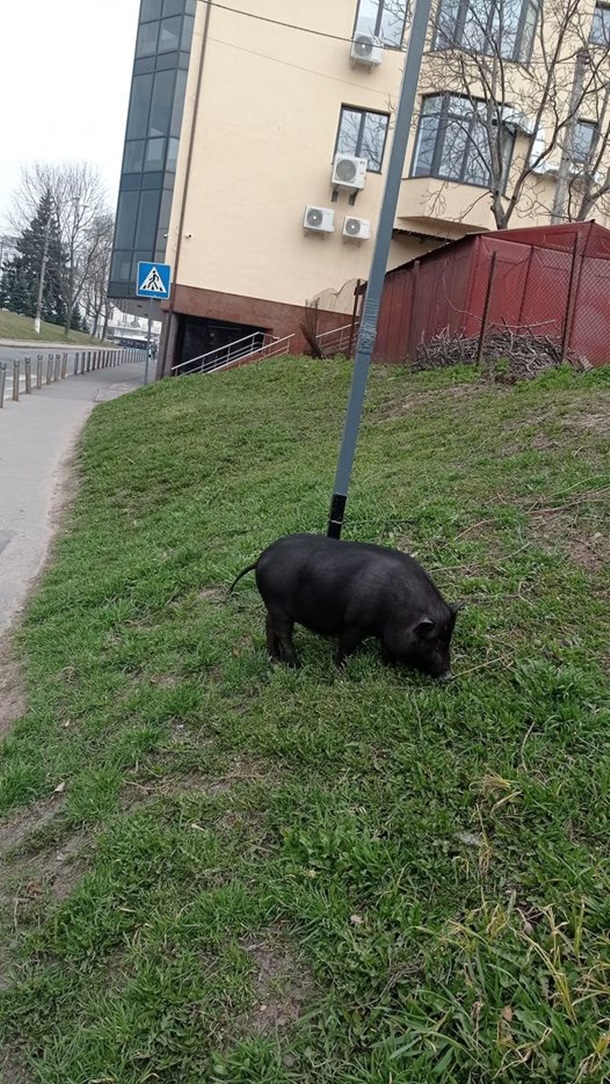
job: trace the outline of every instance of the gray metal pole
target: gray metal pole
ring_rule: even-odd
[[[327,532],[330,537],[340,538],[369,370],[377,332],[378,318],[404,165],[432,0],[416,0],[410,34],[399,101],[395,121],[395,129],[365,300],[359,330],[350,394],[335,479]]]
[[[150,353],[152,338],[152,299],[149,299],[148,308],[148,320],[147,341],[145,366],[144,385],[148,385]]]

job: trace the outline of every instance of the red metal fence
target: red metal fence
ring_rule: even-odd
[[[417,361],[424,347],[434,339],[445,341],[467,340],[480,352],[488,338],[499,332],[539,339],[556,348],[560,357],[574,356],[595,365],[610,363],[610,231],[589,222],[552,227],[502,231],[468,237],[387,274],[374,357],[381,361]]]

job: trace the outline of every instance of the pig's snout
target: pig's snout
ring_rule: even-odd
[[[445,683],[454,680],[454,676],[451,670],[447,670],[438,677],[438,680]]]

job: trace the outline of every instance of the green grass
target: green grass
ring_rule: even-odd
[[[63,327],[45,322],[42,323],[40,336],[36,335],[34,329],[34,319],[0,309],[0,337],[17,341],[32,342],[39,340],[41,342],[55,342],[89,344],[100,340],[93,340],[89,334],[72,331],[67,338]]]
[[[270,666],[265,655],[262,605],[250,576],[226,602],[223,587],[277,535],[298,530],[324,531],[350,371],[347,363],[277,359],[222,375],[165,382],[96,409],[81,445],[81,491],[21,635],[30,700],[28,713],[6,740],[1,752],[0,807],[9,841],[0,887],[5,971],[0,1018],[8,1083],[27,1065],[28,1079],[49,1084],[145,1084],[454,1084],[602,1082],[610,1071],[610,725],[608,567],[610,370],[579,376],[564,370],[507,389],[482,386],[464,369],[415,376],[399,368],[373,370],[345,535],[409,548],[432,573],[447,598],[468,603],[457,622],[452,686],[384,668],[372,643],[335,673],[328,642],[300,630],[301,672]]]

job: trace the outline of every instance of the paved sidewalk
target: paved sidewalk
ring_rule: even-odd
[[[83,424],[96,404],[126,393],[142,385],[144,377],[144,361],[98,371],[61,381],[22,399],[19,403],[7,402],[0,414],[0,635],[5,630],[20,608],[35,578],[42,568],[55,527],[66,475],[66,467]]]

